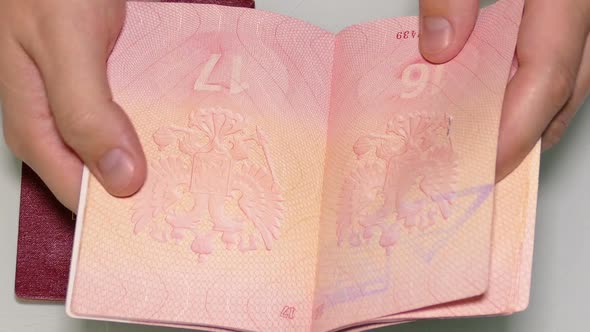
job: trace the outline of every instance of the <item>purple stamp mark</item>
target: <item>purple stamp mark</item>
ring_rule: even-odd
[[[384,293],[390,289],[392,284],[391,277],[391,261],[386,257],[383,267],[372,268],[372,277],[361,282],[354,280],[354,278],[347,278],[345,273],[337,266],[319,265],[320,270],[325,271],[331,270],[339,275],[334,279],[335,283],[328,289],[317,293],[313,308],[312,319],[316,320],[320,319],[325,311],[341,304],[357,301],[369,297]],[[359,269],[367,269],[368,265],[358,266]]]

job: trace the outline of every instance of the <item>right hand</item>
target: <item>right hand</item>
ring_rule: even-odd
[[[506,88],[499,131],[496,177],[498,183],[518,167],[541,138],[542,149],[546,150],[558,143],[577,112],[590,94],[590,0],[525,0],[522,21],[519,31],[516,47],[518,63],[518,69]],[[434,63],[444,63],[455,57],[463,48],[474,28],[479,11],[479,0],[420,0],[421,32],[420,48],[424,57]]]
[[[86,165],[109,193],[115,196],[129,196],[139,190],[145,180],[146,172],[146,161],[137,135],[129,119],[120,107],[113,101],[107,78],[107,59],[120,33],[125,17],[126,2],[122,0],[0,0],[0,97],[2,103],[4,134],[7,145],[15,155],[31,167],[47,185],[60,202],[73,211],[77,209],[81,180],[82,165]]]

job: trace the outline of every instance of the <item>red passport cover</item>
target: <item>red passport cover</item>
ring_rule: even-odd
[[[75,226],[75,216],[59,202],[32,169],[23,163],[22,167],[18,241],[16,274],[15,279],[15,293],[18,298],[25,300],[64,301],[66,296]],[[161,0],[161,2],[176,2],[201,3],[254,8],[256,3],[252,0]]]

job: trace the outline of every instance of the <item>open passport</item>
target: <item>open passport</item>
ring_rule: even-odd
[[[125,199],[110,196],[90,173],[85,169],[70,272],[66,309],[72,317],[209,330],[272,331],[327,331],[364,329],[422,319],[502,315],[526,309],[529,297],[540,150],[538,145],[516,171],[496,186],[494,181],[498,132],[505,87],[519,65],[514,59],[516,39],[523,8],[523,0],[503,0],[482,10],[468,43],[457,58],[443,65],[432,65],[420,57],[418,17],[393,18],[351,26],[336,35],[296,19],[252,9],[204,5],[138,2],[129,4],[127,23],[109,61],[109,76],[115,99],[127,112],[139,135],[149,162],[148,181],[137,194]]]

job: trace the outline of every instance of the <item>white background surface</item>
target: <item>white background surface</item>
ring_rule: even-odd
[[[589,209],[590,201],[587,189],[590,185],[590,102],[578,115],[562,143],[555,149],[543,156],[541,174],[531,304],[526,312],[509,317],[423,322],[378,330],[406,332],[488,331],[501,332],[587,331],[587,318],[590,313],[590,259],[590,236]],[[63,305],[49,304],[28,304],[17,301],[14,296],[14,281],[17,235],[20,181],[20,162],[14,159],[2,142],[0,150],[0,332],[42,331],[47,332],[139,332],[170,332],[178,330],[108,323],[74,320],[66,317]],[[258,8],[301,18],[336,32],[349,24],[380,18],[395,16],[417,15],[418,0],[257,0]]]

